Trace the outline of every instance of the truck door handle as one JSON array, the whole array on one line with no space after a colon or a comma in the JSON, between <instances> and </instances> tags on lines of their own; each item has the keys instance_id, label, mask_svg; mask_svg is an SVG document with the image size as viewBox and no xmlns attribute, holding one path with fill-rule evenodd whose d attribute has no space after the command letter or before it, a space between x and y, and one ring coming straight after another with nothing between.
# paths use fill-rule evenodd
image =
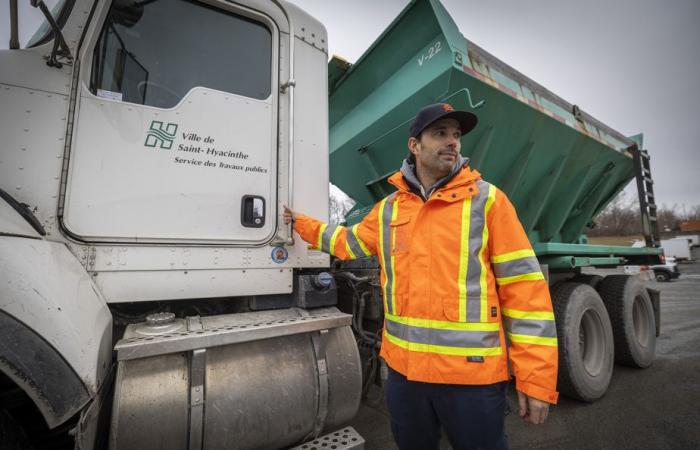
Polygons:
<instances>
[{"instance_id":1,"label":"truck door handle","mask_svg":"<svg viewBox=\"0 0 700 450\"><path fill-rule=\"evenodd\" d=\"M265 201L263 197L254 195L243 195L241 203L241 223L244 227L259 228L263 227L265 223Z\"/></svg>"}]
</instances>

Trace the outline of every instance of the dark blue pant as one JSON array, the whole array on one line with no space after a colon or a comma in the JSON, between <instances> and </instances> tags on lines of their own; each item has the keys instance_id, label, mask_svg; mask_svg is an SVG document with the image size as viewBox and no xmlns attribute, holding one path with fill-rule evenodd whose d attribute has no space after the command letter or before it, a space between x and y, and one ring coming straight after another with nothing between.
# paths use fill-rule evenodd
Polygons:
<instances>
[{"instance_id":1,"label":"dark blue pant","mask_svg":"<svg viewBox=\"0 0 700 450\"><path fill-rule=\"evenodd\" d=\"M504 421L507 404L506 394L507 382L502 382L490 385L459 385L426 383L410 381L403 375L389 368L389 375L386 387L386 396L390 414L394 439L401 450L438 450L443 426L454 450L480 449L489 450L507 450L508 446L504 430Z\"/></svg>"}]
</instances>

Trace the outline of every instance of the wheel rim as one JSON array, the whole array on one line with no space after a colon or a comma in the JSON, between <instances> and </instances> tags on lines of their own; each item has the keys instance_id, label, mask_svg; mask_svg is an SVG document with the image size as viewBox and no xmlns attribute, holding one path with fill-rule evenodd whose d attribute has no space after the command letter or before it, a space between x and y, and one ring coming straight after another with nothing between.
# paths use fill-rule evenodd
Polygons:
<instances>
[{"instance_id":1,"label":"wheel rim","mask_svg":"<svg viewBox=\"0 0 700 450\"><path fill-rule=\"evenodd\" d=\"M667 276L664 274L660 273L656 275L656 280L659 281L666 281Z\"/></svg>"},{"instance_id":2,"label":"wheel rim","mask_svg":"<svg viewBox=\"0 0 700 450\"><path fill-rule=\"evenodd\" d=\"M598 376L601 372L604 364L605 336L603 325L600 317L595 310L589 309L583 313L579 330L579 347L583 365L587 373L592 376Z\"/></svg>"},{"instance_id":3,"label":"wheel rim","mask_svg":"<svg viewBox=\"0 0 700 450\"><path fill-rule=\"evenodd\" d=\"M650 326L648 306L643 296L636 296L633 303L632 311L633 327L635 335L634 338L641 347L646 347L649 341L651 326Z\"/></svg>"}]
</instances>

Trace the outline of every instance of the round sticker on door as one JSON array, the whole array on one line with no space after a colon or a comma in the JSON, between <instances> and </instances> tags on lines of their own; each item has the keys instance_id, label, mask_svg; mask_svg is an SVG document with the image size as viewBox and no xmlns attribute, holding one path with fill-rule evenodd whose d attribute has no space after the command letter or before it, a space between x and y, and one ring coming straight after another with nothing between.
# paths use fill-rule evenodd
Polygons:
<instances>
[{"instance_id":1,"label":"round sticker on door","mask_svg":"<svg viewBox=\"0 0 700 450\"><path fill-rule=\"evenodd\" d=\"M282 247L274 247L271 254L272 260L276 263L281 264L287 261L288 257L288 252L286 248Z\"/></svg>"}]
</instances>

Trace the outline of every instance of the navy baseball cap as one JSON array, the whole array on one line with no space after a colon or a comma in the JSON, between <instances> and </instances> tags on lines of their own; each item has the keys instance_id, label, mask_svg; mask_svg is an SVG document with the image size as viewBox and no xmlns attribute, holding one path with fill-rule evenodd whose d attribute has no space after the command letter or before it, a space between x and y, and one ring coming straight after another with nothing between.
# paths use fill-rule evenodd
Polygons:
<instances>
[{"instance_id":1,"label":"navy baseball cap","mask_svg":"<svg viewBox=\"0 0 700 450\"><path fill-rule=\"evenodd\" d=\"M445 118L451 118L457 120L460 126L463 135L468 133L474 129L478 123L478 119L476 115L470 112L455 110L449 103L435 103L427 106L421 109L416 116L413 121L410 128L410 137L417 138L423 130L436 121Z\"/></svg>"}]
</instances>

